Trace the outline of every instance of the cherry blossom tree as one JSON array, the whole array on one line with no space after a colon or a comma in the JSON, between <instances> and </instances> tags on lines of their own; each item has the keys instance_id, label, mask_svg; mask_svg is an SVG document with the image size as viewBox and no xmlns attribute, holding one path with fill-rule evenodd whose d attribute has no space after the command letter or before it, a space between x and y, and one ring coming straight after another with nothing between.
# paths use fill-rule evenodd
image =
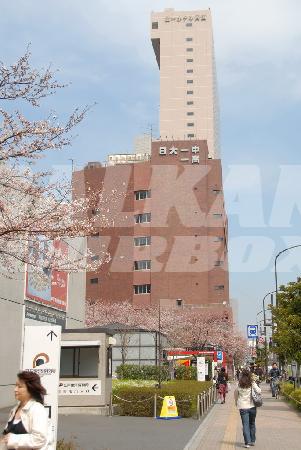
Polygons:
<instances>
[{"instance_id":1,"label":"cherry blossom tree","mask_svg":"<svg viewBox=\"0 0 301 450\"><path fill-rule=\"evenodd\" d=\"M228 320L222 313L206 309L198 308L174 308L160 307L160 331L167 337L170 347L177 348L196 348L200 350L204 350L208 348L217 347L233 357L237 361L243 361L247 353L247 342L236 331L231 320ZM158 306L151 307L140 309L135 308L130 302L117 302L113 303L102 301L91 302L87 302L86 319L87 326L105 325L118 322L133 327L141 327L148 330L159 331L159 310Z\"/></svg>"},{"instance_id":2,"label":"cherry blossom tree","mask_svg":"<svg viewBox=\"0 0 301 450\"><path fill-rule=\"evenodd\" d=\"M86 265L91 255L87 252L71 258L60 251L60 246L49 244L61 239L69 244L70 238L90 235L101 227L105 227L113 220L109 216L108 205L116 195L116 192L107 192L103 189L93 190L87 198L73 197L71 183L67 180L51 182L51 172L37 170L34 164L49 151L60 151L71 144L73 139L72 131L83 119L89 108L76 109L64 123L60 123L56 115L52 113L40 120L33 119L42 100L49 95L54 95L58 89L66 87L57 81L55 72L49 67L44 70L38 70L32 67L30 52L28 48L24 55L14 64L7 66L0 61L0 266L10 273L17 269L16 261L39 268L42 254L45 267L61 270L75 270ZM108 259L110 255L102 254L97 265ZM97 207L98 213L97 217L91 216L91 209ZM20 111L25 104L28 117ZM39 245L39 252L29 250ZM90 266L91 271L96 267L95 263Z\"/></svg>"}]
</instances>

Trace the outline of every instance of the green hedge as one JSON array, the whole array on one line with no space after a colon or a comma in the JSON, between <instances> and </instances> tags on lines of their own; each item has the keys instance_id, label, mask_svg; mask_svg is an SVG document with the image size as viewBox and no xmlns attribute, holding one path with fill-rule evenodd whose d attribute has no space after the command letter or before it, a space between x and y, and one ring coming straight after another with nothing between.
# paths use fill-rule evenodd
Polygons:
<instances>
[{"instance_id":1,"label":"green hedge","mask_svg":"<svg viewBox=\"0 0 301 450\"><path fill-rule=\"evenodd\" d=\"M175 372L175 378L179 380L196 380L197 378L197 371L196 366L177 366Z\"/></svg>"},{"instance_id":2,"label":"green hedge","mask_svg":"<svg viewBox=\"0 0 301 450\"><path fill-rule=\"evenodd\" d=\"M294 389L294 385L291 383L283 383L281 386L281 391L287 399L288 400L293 403L294 406L301 410L301 390L300 388Z\"/></svg>"},{"instance_id":3,"label":"green hedge","mask_svg":"<svg viewBox=\"0 0 301 450\"><path fill-rule=\"evenodd\" d=\"M157 394L157 415L159 415L161 410L163 400L158 396L163 397L169 395L175 396L178 409L178 414L183 417L191 417L195 415L197 410L197 395L209 389L212 384L211 382L201 382L180 380L182 381L173 381L163 384L161 389L146 387L119 387L113 391L113 404L118 406L117 410L120 415L131 416L152 417L154 414L154 395Z\"/></svg>"},{"instance_id":4,"label":"green hedge","mask_svg":"<svg viewBox=\"0 0 301 450\"><path fill-rule=\"evenodd\" d=\"M152 365L144 365L140 366L136 365L125 364L117 367L116 371L118 379L146 380L159 380L159 367ZM162 365L161 370L161 381L165 381L169 379L169 372L168 367Z\"/></svg>"}]
</instances>

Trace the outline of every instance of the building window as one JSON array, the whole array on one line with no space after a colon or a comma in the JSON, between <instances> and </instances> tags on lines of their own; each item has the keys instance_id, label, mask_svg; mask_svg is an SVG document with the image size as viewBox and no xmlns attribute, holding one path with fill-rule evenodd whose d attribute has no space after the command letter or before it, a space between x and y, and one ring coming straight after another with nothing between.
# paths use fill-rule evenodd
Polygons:
<instances>
[{"instance_id":1,"label":"building window","mask_svg":"<svg viewBox=\"0 0 301 450\"><path fill-rule=\"evenodd\" d=\"M223 261L219 260L215 261L214 265L215 267L219 267L223 265Z\"/></svg>"},{"instance_id":2,"label":"building window","mask_svg":"<svg viewBox=\"0 0 301 450\"><path fill-rule=\"evenodd\" d=\"M152 29L158 29L158 22L152 22Z\"/></svg>"},{"instance_id":3,"label":"building window","mask_svg":"<svg viewBox=\"0 0 301 450\"><path fill-rule=\"evenodd\" d=\"M99 261L100 257L99 255L94 255L91 257L91 261L95 262L93 261Z\"/></svg>"},{"instance_id":4,"label":"building window","mask_svg":"<svg viewBox=\"0 0 301 450\"><path fill-rule=\"evenodd\" d=\"M221 190L219 189L212 189L212 192L217 195L221 193Z\"/></svg>"},{"instance_id":5,"label":"building window","mask_svg":"<svg viewBox=\"0 0 301 450\"><path fill-rule=\"evenodd\" d=\"M187 69L187 73L193 73L193 69Z\"/></svg>"},{"instance_id":6,"label":"building window","mask_svg":"<svg viewBox=\"0 0 301 450\"><path fill-rule=\"evenodd\" d=\"M215 285L214 288L214 290L220 291L218 290L224 290L224 285Z\"/></svg>"},{"instance_id":7,"label":"building window","mask_svg":"<svg viewBox=\"0 0 301 450\"><path fill-rule=\"evenodd\" d=\"M192 123L187 123L188 128L189 127L193 127L194 125L194 123L190 122Z\"/></svg>"},{"instance_id":8,"label":"building window","mask_svg":"<svg viewBox=\"0 0 301 450\"><path fill-rule=\"evenodd\" d=\"M193 40L193 38L191 37L187 37L186 40L186 42L192 42Z\"/></svg>"},{"instance_id":9,"label":"building window","mask_svg":"<svg viewBox=\"0 0 301 450\"><path fill-rule=\"evenodd\" d=\"M91 211L92 215L98 215L100 212L100 210L98 209L92 209Z\"/></svg>"},{"instance_id":10,"label":"building window","mask_svg":"<svg viewBox=\"0 0 301 450\"><path fill-rule=\"evenodd\" d=\"M192 101L187 101L187 105L192 105L195 103Z\"/></svg>"},{"instance_id":11,"label":"building window","mask_svg":"<svg viewBox=\"0 0 301 450\"><path fill-rule=\"evenodd\" d=\"M99 280L98 278L91 278L90 280L90 284L98 284Z\"/></svg>"},{"instance_id":12,"label":"building window","mask_svg":"<svg viewBox=\"0 0 301 450\"><path fill-rule=\"evenodd\" d=\"M135 191L135 198L136 200L140 200L148 198L152 197L151 196L151 191L149 190L142 190L138 191Z\"/></svg>"},{"instance_id":13,"label":"building window","mask_svg":"<svg viewBox=\"0 0 301 450\"><path fill-rule=\"evenodd\" d=\"M223 242L224 241L224 237L219 236L215 236L217 237L214 237L214 242Z\"/></svg>"},{"instance_id":14,"label":"building window","mask_svg":"<svg viewBox=\"0 0 301 450\"><path fill-rule=\"evenodd\" d=\"M188 138L194 138L195 135L193 134L188 134Z\"/></svg>"},{"instance_id":15,"label":"building window","mask_svg":"<svg viewBox=\"0 0 301 450\"><path fill-rule=\"evenodd\" d=\"M150 223L151 219L151 213L145 213L141 214L138 214L134 216L135 218L135 223Z\"/></svg>"},{"instance_id":16,"label":"building window","mask_svg":"<svg viewBox=\"0 0 301 450\"><path fill-rule=\"evenodd\" d=\"M187 112L188 117L189 116L193 116L194 114L194 112Z\"/></svg>"},{"instance_id":17,"label":"building window","mask_svg":"<svg viewBox=\"0 0 301 450\"><path fill-rule=\"evenodd\" d=\"M151 268L151 260L142 260L138 261L134 261L134 269L135 271L144 270L150 270Z\"/></svg>"},{"instance_id":18,"label":"building window","mask_svg":"<svg viewBox=\"0 0 301 450\"><path fill-rule=\"evenodd\" d=\"M215 218L221 218L222 216L222 214L220 213L214 213L213 216Z\"/></svg>"},{"instance_id":19,"label":"building window","mask_svg":"<svg viewBox=\"0 0 301 450\"><path fill-rule=\"evenodd\" d=\"M186 25L186 27L192 27L192 22L187 22Z\"/></svg>"},{"instance_id":20,"label":"building window","mask_svg":"<svg viewBox=\"0 0 301 450\"><path fill-rule=\"evenodd\" d=\"M187 91L187 95L192 95L193 93L193 91Z\"/></svg>"},{"instance_id":21,"label":"building window","mask_svg":"<svg viewBox=\"0 0 301 450\"><path fill-rule=\"evenodd\" d=\"M193 52L193 48L186 48L186 51L189 52Z\"/></svg>"},{"instance_id":22,"label":"building window","mask_svg":"<svg viewBox=\"0 0 301 450\"><path fill-rule=\"evenodd\" d=\"M135 237L134 240L134 245L137 246L147 246L151 245L151 237L149 236L143 236L141 237Z\"/></svg>"},{"instance_id":23,"label":"building window","mask_svg":"<svg viewBox=\"0 0 301 450\"><path fill-rule=\"evenodd\" d=\"M189 80L191 79L187 80L187 84L193 84L193 80Z\"/></svg>"},{"instance_id":24,"label":"building window","mask_svg":"<svg viewBox=\"0 0 301 450\"><path fill-rule=\"evenodd\" d=\"M193 61L193 59L186 59L187 64L188 63L192 63Z\"/></svg>"},{"instance_id":25,"label":"building window","mask_svg":"<svg viewBox=\"0 0 301 450\"><path fill-rule=\"evenodd\" d=\"M147 294L151 293L151 285L149 284L144 284L142 285L134 285L134 294Z\"/></svg>"},{"instance_id":26,"label":"building window","mask_svg":"<svg viewBox=\"0 0 301 450\"><path fill-rule=\"evenodd\" d=\"M69 377L74 378L78 377L91 378L98 378L99 347L62 347L61 351L60 374L60 378Z\"/></svg>"}]
</instances>

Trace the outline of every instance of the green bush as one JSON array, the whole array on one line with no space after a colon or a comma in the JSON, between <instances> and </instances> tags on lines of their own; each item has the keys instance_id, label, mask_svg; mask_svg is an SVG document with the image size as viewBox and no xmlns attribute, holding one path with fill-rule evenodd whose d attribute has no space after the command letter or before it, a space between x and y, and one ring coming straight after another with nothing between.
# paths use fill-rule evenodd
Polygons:
<instances>
[{"instance_id":1,"label":"green bush","mask_svg":"<svg viewBox=\"0 0 301 450\"><path fill-rule=\"evenodd\" d=\"M196 366L185 366L181 365L176 367L175 374L176 379L181 380L196 380L197 378L197 371Z\"/></svg>"},{"instance_id":2,"label":"green bush","mask_svg":"<svg viewBox=\"0 0 301 450\"><path fill-rule=\"evenodd\" d=\"M118 379L147 380L159 380L159 367L154 365L145 365L141 366L135 365L125 364L117 367L116 371ZM165 381L169 379L169 372L168 367L162 365L161 370L161 381Z\"/></svg>"},{"instance_id":3,"label":"green bush","mask_svg":"<svg viewBox=\"0 0 301 450\"><path fill-rule=\"evenodd\" d=\"M157 394L157 409L156 414L159 415L162 407L163 397L171 395L175 396L179 415L183 417L191 417L195 415L197 410L197 395L209 389L212 384L211 382L203 382L180 380L182 381L174 381L163 384L161 389L149 387L122 387L120 386L113 391L113 403L118 406L119 415L131 416L152 417L154 414L154 395Z\"/></svg>"},{"instance_id":4,"label":"green bush","mask_svg":"<svg viewBox=\"0 0 301 450\"><path fill-rule=\"evenodd\" d=\"M282 383L281 386L281 393L282 391L284 395L291 395L291 394L294 390L294 385L291 383Z\"/></svg>"},{"instance_id":5,"label":"green bush","mask_svg":"<svg viewBox=\"0 0 301 450\"><path fill-rule=\"evenodd\" d=\"M284 395L293 405L299 409L301 409L301 390L300 388L296 389L294 389L294 385L290 383L283 383L281 386L281 391Z\"/></svg>"}]
</instances>

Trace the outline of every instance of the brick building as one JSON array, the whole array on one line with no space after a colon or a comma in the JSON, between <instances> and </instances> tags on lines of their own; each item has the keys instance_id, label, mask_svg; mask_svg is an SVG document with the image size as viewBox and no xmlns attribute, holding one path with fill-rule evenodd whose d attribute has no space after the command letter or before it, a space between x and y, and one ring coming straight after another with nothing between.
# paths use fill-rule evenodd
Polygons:
<instances>
[{"instance_id":1,"label":"brick building","mask_svg":"<svg viewBox=\"0 0 301 450\"><path fill-rule=\"evenodd\" d=\"M103 252L109 252L111 261L102 265L99 271L87 274L87 299L111 301L130 300L138 307L159 303L198 306L224 306L229 304L227 245L227 222L224 205L221 164L220 159L209 159L206 141L191 141L153 141L150 160L143 162L132 162L103 167L100 163L90 163L82 170L74 174L75 185L96 189L101 186L109 193L114 187L117 192L125 191L111 206L112 226L100 229L98 234L89 238L88 245L95 255L96 260ZM94 209L91 213L97 215L98 211Z\"/></svg>"}]
</instances>

